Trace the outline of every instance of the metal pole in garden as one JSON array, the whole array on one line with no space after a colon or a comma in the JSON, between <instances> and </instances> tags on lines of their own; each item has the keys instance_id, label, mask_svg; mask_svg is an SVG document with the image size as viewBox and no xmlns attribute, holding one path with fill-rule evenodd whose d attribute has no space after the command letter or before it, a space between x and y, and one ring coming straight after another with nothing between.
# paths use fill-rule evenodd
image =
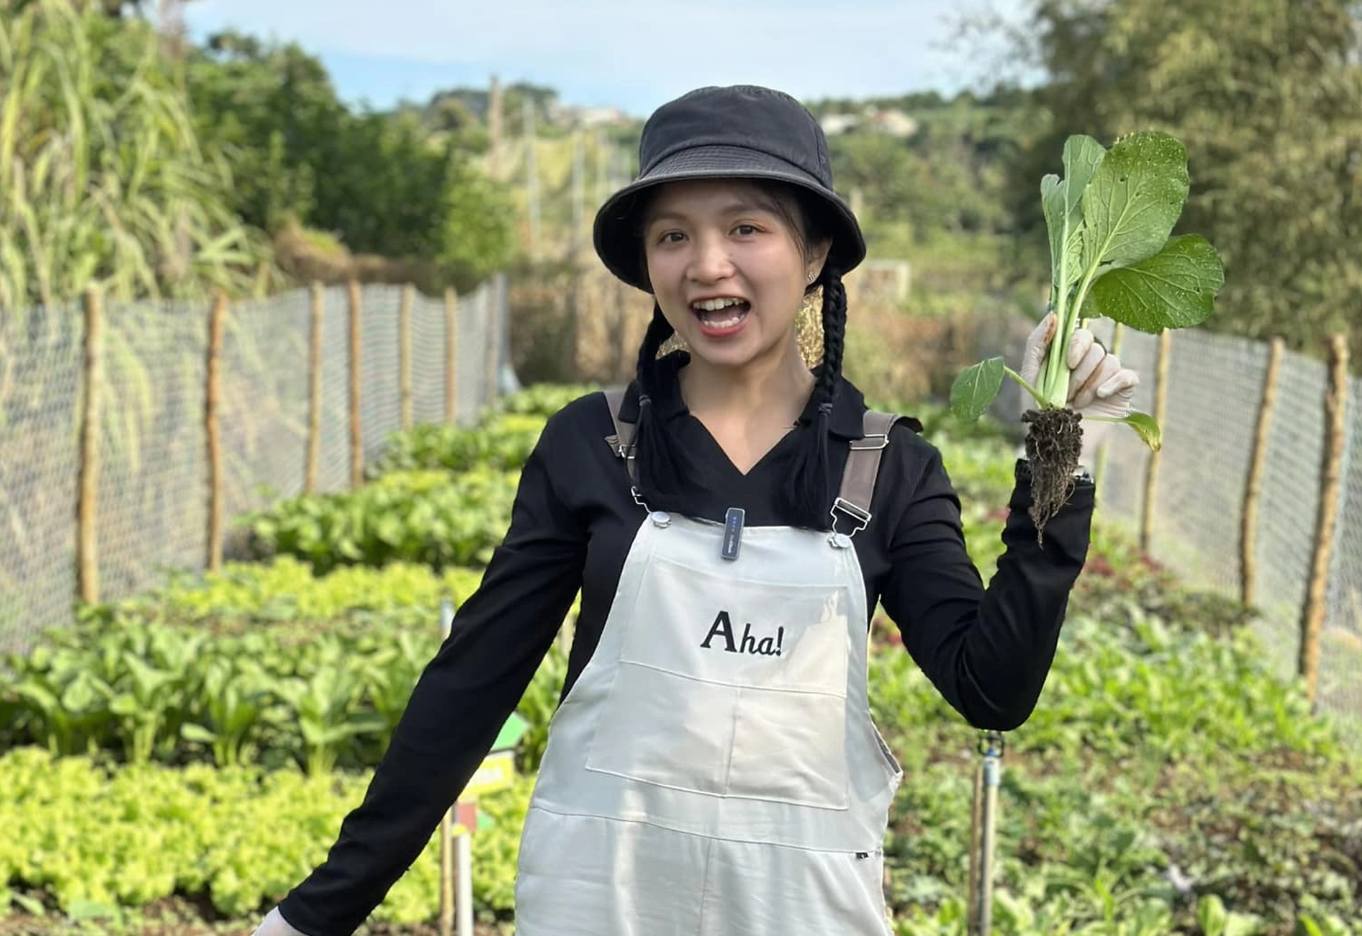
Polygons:
<instances>
[{"instance_id":1,"label":"metal pole in garden","mask_svg":"<svg viewBox=\"0 0 1362 936\"><path fill-rule=\"evenodd\" d=\"M471 842L471 829L466 829L455 841L457 847L456 860L456 868L458 887L456 902L458 920L457 931L458 936L473 936L473 908Z\"/></svg>"},{"instance_id":2,"label":"metal pole in garden","mask_svg":"<svg viewBox=\"0 0 1362 936\"><path fill-rule=\"evenodd\" d=\"M442 818L440 827L441 871L439 930L440 936L452 936L454 921L454 859L452 837L452 832L454 821L454 807L450 807ZM440 622L442 643L449 637L453 613L453 605L449 599L442 599L440 606Z\"/></svg>"},{"instance_id":3,"label":"metal pole in garden","mask_svg":"<svg viewBox=\"0 0 1362 936\"><path fill-rule=\"evenodd\" d=\"M997 797L1001 776L1001 760L1004 750L1004 740L1001 732L989 731L981 734L979 744L982 759L976 780L971 842L969 891L967 898L967 929L971 936L991 936L994 865L996 845L996 825Z\"/></svg>"}]
</instances>

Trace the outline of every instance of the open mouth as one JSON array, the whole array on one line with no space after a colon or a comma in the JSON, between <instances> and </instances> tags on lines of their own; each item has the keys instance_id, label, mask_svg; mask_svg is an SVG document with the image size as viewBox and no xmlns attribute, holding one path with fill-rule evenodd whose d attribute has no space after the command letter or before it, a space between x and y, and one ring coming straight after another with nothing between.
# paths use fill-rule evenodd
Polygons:
<instances>
[{"instance_id":1,"label":"open mouth","mask_svg":"<svg viewBox=\"0 0 1362 936\"><path fill-rule=\"evenodd\" d=\"M692 304L691 309L697 317L703 331L708 334L723 334L737 330L745 321L750 311L750 302L734 297L705 300Z\"/></svg>"}]
</instances>

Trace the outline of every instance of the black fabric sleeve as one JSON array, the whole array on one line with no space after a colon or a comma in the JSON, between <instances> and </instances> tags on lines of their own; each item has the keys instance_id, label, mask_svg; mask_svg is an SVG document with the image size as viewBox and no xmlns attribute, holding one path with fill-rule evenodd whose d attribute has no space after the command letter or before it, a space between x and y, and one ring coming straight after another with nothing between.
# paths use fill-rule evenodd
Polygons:
<instances>
[{"instance_id":1,"label":"black fabric sleeve","mask_svg":"<svg viewBox=\"0 0 1362 936\"><path fill-rule=\"evenodd\" d=\"M581 584L586 545L585 530L554 489L555 437L565 429L557 417L550 420L522 473L507 535L491 560L480 585L457 612L448 638L421 676L361 804L345 818L327 859L285 898L279 908L287 922L309 936L348 936L358 928L425 848L441 818L471 778L547 652Z\"/></svg>"},{"instance_id":2,"label":"black fabric sleeve","mask_svg":"<svg viewBox=\"0 0 1362 936\"><path fill-rule=\"evenodd\" d=\"M1084 564L1088 548L1095 490L1092 481L1079 481L1068 503L1046 525L1042 547L1028 512L1031 503L1029 463L1018 458L1014 472L1015 484L1002 537L1006 549L987 588L966 550L960 503L938 451L924 441L929 453L910 502L892 535L888 554L891 570L882 587L881 603L902 634L905 647L949 704L977 729L1010 730L1024 723L1034 709L1052 663L1071 590Z\"/></svg>"}]
</instances>

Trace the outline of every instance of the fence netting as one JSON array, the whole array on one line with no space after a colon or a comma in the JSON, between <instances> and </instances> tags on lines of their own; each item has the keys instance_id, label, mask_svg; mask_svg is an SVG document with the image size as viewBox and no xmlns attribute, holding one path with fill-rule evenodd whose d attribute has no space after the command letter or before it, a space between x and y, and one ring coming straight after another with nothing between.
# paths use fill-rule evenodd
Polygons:
<instances>
[{"instance_id":1,"label":"fence netting","mask_svg":"<svg viewBox=\"0 0 1362 936\"><path fill-rule=\"evenodd\" d=\"M208 441L205 420L210 301L118 302L109 301L103 312L102 380L95 538L100 600L115 600L159 584L170 570L201 571L208 560ZM77 591L77 523L82 392L85 356L85 313L80 302L36 309L0 317L0 651L23 652L47 629L74 620ZM224 540L230 558L234 518L304 491L310 418L311 292L300 290L266 299L232 302L225 319L219 357L218 423L222 457ZM445 297L413 294L411 306L411 410L415 423L445 420L449 366L454 366L455 420L468 425L497 399L507 350L505 279L499 277L456 299L454 358L448 361ZM361 289L360 421L366 464L378 457L390 435L402 428L399 316L403 287L372 284ZM316 491L342 491L350 485L349 292L344 286L322 290L319 436Z\"/></svg>"}]
</instances>

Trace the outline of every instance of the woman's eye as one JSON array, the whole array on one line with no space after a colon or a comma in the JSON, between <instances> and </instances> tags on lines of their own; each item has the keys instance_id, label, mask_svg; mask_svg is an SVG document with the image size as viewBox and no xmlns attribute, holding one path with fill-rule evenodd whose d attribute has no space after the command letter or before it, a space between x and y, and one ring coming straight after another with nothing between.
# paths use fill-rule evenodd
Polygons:
<instances>
[{"instance_id":1,"label":"woman's eye","mask_svg":"<svg viewBox=\"0 0 1362 936\"><path fill-rule=\"evenodd\" d=\"M680 231L669 231L660 236L660 243L676 243L679 238L683 236Z\"/></svg>"},{"instance_id":2,"label":"woman's eye","mask_svg":"<svg viewBox=\"0 0 1362 936\"><path fill-rule=\"evenodd\" d=\"M750 224L742 224L735 227L735 232L743 236L748 236L757 233L758 229L754 226Z\"/></svg>"}]
</instances>

